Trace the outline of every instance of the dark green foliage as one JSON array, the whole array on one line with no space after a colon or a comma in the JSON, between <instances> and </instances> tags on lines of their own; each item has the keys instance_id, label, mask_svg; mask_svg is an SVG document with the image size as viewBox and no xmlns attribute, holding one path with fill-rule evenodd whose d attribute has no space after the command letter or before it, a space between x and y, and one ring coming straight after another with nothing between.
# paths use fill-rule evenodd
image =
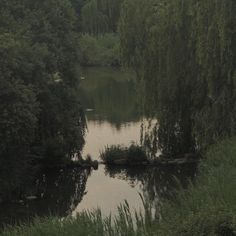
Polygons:
<instances>
[{"instance_id":1,"label":"dark green foliage","mask_svg":"<svg viewBox=\"0 0 236 236\"><path fill-rule=\"evenodd\" d=\"M196 137L199 143L208 144L220 137L235 135L236 125L236 76L235 78L236 70L236 17L235 13L236 9L236 2L231 0L220 2L207 0L209 1L202 1L195 12L196 15L193 21L193 31L196 38L196 54L197 60L200 70L200 74L197 78L201 87L207 86L204 100L199 101L201 97L193 100L199 109L197 113L193 114L196 121L195 129ZM198 87L197 93L203 93L202 88ZM208 22L206 30L204 24Z\"/></svg>"},{"instance_id":2,"label":"dark green foliage","mask_svg":"<svg viewBox=\"0 0 236 236\"><path fill-rule=\"evenodd\" d=\"M220 138L234 135L236 130L236 120L235 113L236 102L235 81L236 30L235 26L236 21L235 16L236 5L234 0L220 1L211 0L203 1L168 0L161 0L136 1L126 0L123 6L120 29L122 56L127 64L135 69L140 80L141 91L144 96L143 109L150 117L157 117L159 125L157 137L158 146L167 154L180 154L186 152L192 152L200 148L204 148Z\"/></svg>"},{"instance_id":3,"label":"dark green foliage","mask_svg":"<svg viewBox=\"0 0 236 236\"><path fill-rule=\"evenodd\" d=\"M79 32L87 33L91 35L101 35L105 33L117 33L118 22L120 17L120 13L121 7L123 0L69 0L76 12L77 17L76 24L76 30Z\"/></svg>"},{"instance_id":4,"label":"dark green foliage","mask_svg":"<svg viewBox=\"0 0 236 236\"><path fill-rule=\"evenodd\" d=\"M113 33L117 32L117 27L120 15L121 3L122 5L123 0L87 0L84 5L81 11L82 19L82 26L83 32L86 32L95 35L101 34L109 32L113 32Z\"/></svg>"},{"instance_id":5,"label":"dark green foliage","mask_svg":"<svg viewBox=\"0 0 236 236\"><path fill-rule=\"evenodd\" d=\"M1 141L0 148L1 153L8 151L10 147L19 148L29 147L35 134L35 129L38 121L37 116L39 112L39 105L36 101L36 97L31 87L24 85L22 81L18 80L10 80L0 77L0 101L1 99L0 108L1 111L0 116L0 137Z\"/></svg>"},{"instance_id":6,"label":"dark green foliage","mask_svg":"<svg viewBox=\"0 0 236 236\"><path fill-rule=\"evenodd\" d=\"M145 152L142 147L141 147L137 145L133 144L129 146L128 151L128 155L127 155L128 157L127 162L131 165L137 163L137 164L140 163L145 162L146 164L147 160L147 157L145 153Z\"/></svg>"},{"instance_id":7,"label":"dark green foliage","mask_svg":"<svg viewBox=\"0 0 236 236\"><path fill-rule=\"evenodd\" d=\"M100 154L100 158L107 164L124 165L136 165L143 164L143 162L148 162L147 157L143 148L137 145L133 144L128 147L125 147L118 145L117 146L113 145L109 147L106 147L104 151Z\"/></svg>"},{"instance_id":8,"label":"dark green foliage","mask_svg":"<svg viewBox=\"0 0 236 236\"><path fill-rule=\"evenodd\" d=\"M113 145L109 147L106 147L104 151L102 153L101 151L100 157L105 163L110 164L114 164L116 160L117 161L122 160L127 158L127 149L121 146L117 146Z\"/></svg>"},{"instance_id":9,"label":"dark green foliage","mask_svg":"<svg viewBox=\"0 0 236 236\"><path fill-rule=\"evenodd\" d=\"M84 141L83 137L85 132L85 119L75 88L72 88L62 83L54 83L48 86L47 90L44 91L41 96L42 102L42 108L43 110L41 122L39 128L39 135L43 138L36 140L35 145L43 146L44 156L51 159L52 161L58 158L65 158L66 156L70 159L74 153L81 151L82 146L83 148Z\"/></svg>"},{"instance_id":10,"label":"dark green foliage","mask_svg":"<svg viewBox=\"0 0 236 236\"><path fill-rule=\"evenodd\" d=\"M70 160L73 154L80 151L84 145L85 119L76 91L78 82L76 67L79 61L78 52L78 34L75 29L76 17L75 11L69 0L32 1L28 0L19 1L13 0L7 1L3 0L0 4L1 21L0 26L0 107L1 111L0 118L0 164L4 171L8 168L8 172L12 174L12 178L16 180L14 186L9 183L9 191L20 187L27 175L27 171L32 164L40 163L46 165L51 165ZM9 176L2 174L1 179L0 192L5 191L2 185L7 184Z\"/></svg>"},{"instance_id":11,"label":"dark green foliage","mask_svg":"<svg viewBox=\"0 0 236 236\"><path fill-rule=\"evenodd\" d=\"M0 118L0 138L1 142L0 147L0 199L4 199L8 197L9 191L17 187L21 184L25 184L30 178L32 173L30 170L29 160L25 156L28 152L31 143L35 136L35 129L37 126L37 117L39 109L35 96L30 87L25 86L21 80L17 81L0 78L0 111L1 109ZM22 175L22 178L18 177Z\"/></svg>"},{"instance_id":12,"label":"dark green foliage","mask_svg":"<svg viewBox=\"0 0 236 236\"><path fill-rule=\"evenodd\" d=\"M0 147L0 199L3 200L8 199L11 197L17 198L22 190L29 181L34 173L33 169L30 164L31 160L27 157L32 141L35 137L35 132L38 122L38 117L40 110L35 91L31 85L25 83L20 79L14 79L15 71L19 71L20 72L26 68L24 62L20 60L24 56L19 53L20 49L20 42L15 41L10 34L4 34L0 36L1 45L0 46L1 57L0 74L0 135L1 142ZM21 185L21 190L19 188Z\"/></svg>"},{"instance_id":13,"label":"dark green foliage","mask_svg":"<svg viewBox=\"0 0 236 236\"><path fill-rule=\"evenodd\" d=\"M87 112L86 117L87 115L88 120L104 121L105 120L112 124L119 130L123 123L140 121L139 105L137 102L137 98L135 88L135 84L134 73L127 71L122 71L118 68L102 67L95 67L93 68L83 68L82 75L85 79L81 81L79 91L81 102L82 105L88 108L96 109L96 112Z\"/></svg>"},{"instance_id":14,"label":"dark green foliage","mask_svg":"<svg viewBox=\"0 0 236 236\"><path fill-rule=\"evenodd\" d=\"M93 34L98 34L108 32L116 32L120 9L121 1L50 0L37 1L25 0L21 1L13 0L7 1L3 0L0 4L0 13L1 17L0 30L0 106L3 113L0 114L0 136L2 141L0 147L1 164L12 169L18 157L19 161L17 168L21 166L13 175L16 179L21 175L19 182L23 179L32 163L48 166L60 165L69 162L74 153L80 152L84 144L85 120L82 108L78 99L77 88L78 79L77 68L79 63L86 65L119 65L119 58L118 39L113 33L102 36L93 37L79 34L82 29L86 32ZM107 22L98 21L100 14ZM91 10L89 6L94 4L98 7ZM92 24L85 25L90 18ZM20 186L17 180L15 185ZM7 176L3 181L7 181Z\"/></svg>"},{"instance_id":15,"label":"dark green foliage","mask_svg":"<svg viewBox=\"0 0 236 236\"><path fill-rule=\"evenodd\" d=\"M118 66L120 65L119 44L118 36L112 33L107 33L107 34L96 36L92 36L88 34L85 34L80 37L79 41L80 61L80 65L85 66Z\"/></svg>"},{"instance_id":16,"label":"dark green foliage","mask_svg":"<svg viewBox=\"0 0 236 236\"><path fill-rule=\"evenodd\" d=\"M77 22L77 30L80 30L82 33L79 40L80 62L81 66L120 66L120 57L118 37L117 32L118 22L120 17L120 13L121 7L123 0L71 0L72 4L76 7L78 24Z\"/></svg>"}]
</instances>

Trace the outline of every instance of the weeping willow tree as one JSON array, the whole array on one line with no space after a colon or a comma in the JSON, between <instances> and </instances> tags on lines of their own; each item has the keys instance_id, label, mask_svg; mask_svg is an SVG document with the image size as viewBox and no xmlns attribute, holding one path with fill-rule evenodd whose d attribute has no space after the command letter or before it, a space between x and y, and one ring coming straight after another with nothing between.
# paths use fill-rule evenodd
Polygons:
<instances>
[{"instance_id":1,"label":"weeping willow tree","mask_svg":"<svg viewBox=\"0 0 236 236\"><path fill-rule=\"evenodd\" d=\"M235 60L236 50L236 20L235 16L236 8L236 2L232 0L221 1L213 0L148 0L144 2L140 0L125 0L120 21L120 36L122 55L125 63L135 69L139 78L143 96L143 108L149 115L158 119L158 125L151 133L153 146L157 145L165 154L179 154L193 152L210 144L221 137L234 135L236 128L236 100L235 96L236 70Z\"/></svg>"},{"instance_id":2,"label":"weeping willow tree","mask_svg":"<svg viewBox=\"0 0 236 236\"><path fill-rule=\"evenodd\" d=\"M87 0L82 9L81 16L82 14L82 25L83 31L95 35L104 33L109 32L116 32L117 30L117 26L120 15L121 4L124 0Z\"/></svg>"},{"instance_id":3,"label":"weeping willow tree","mask_svg":"<svg viewBox=\"0 0 236 236\"><path fill-rule=\"evenodd\" d=\"M198 142L204 144L208 144L221 137L235 135L236 127L236 13L236 2L232 0L221 1L207 0L194 5L195 9L194 30L196 53L196 57L199 68L198 78L198 83L202 85L205 89L202 100L198 102L199 109L194 113L195 125L195 132ZM198 89L197 92L200 93L202 89Z\"/></svg>"}]
</instances>

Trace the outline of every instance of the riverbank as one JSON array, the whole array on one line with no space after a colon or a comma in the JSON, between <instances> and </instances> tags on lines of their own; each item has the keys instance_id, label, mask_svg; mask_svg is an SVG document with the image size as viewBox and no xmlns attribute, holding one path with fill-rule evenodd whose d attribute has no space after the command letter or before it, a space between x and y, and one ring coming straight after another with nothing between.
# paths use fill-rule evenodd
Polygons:
<instances>
[{"instance_id":1,"label":"riverbank","mask_svg":"<svg viewBox=\"0 0 236 236\"><path fill-rule=\"evenodd\" d=\"M110 218L102 219L101 211L83 213L78 216L77 220L69 219L60 220L55 218L43 219L37 219L29 226L22 226L9 229L2 233L3 236L24 235L36 236L39 235L107 235L160 235L170 236L179 235L183 236L206 235L226 235L228 236L236 234L236 161L236 138L224 141L211 147L208 151L199 168L199 175L195 183L190 186L187 191L181 190L176 194L175 201L164 203L162 207L161 218L160 222L151 218L150 208L145 204L146 213L142 215L136 214L137 228L135 231L134 220L132 220L128 205L125 205L119 208L119 213L114 223Z\"/></svg>"}]
</instances>

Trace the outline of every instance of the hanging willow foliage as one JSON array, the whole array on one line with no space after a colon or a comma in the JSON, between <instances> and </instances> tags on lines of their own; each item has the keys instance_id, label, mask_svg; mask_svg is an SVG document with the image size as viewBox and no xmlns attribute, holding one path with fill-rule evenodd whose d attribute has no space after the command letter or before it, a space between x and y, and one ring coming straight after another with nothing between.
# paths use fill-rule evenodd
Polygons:
<instances>
[{"instance_id":1,"label":"hanging willow foliage","mask_svg":"<svg viewBox=\"0 0 236 236\"><path fill-rule=\"evenodd\" d=\"M232 0L219 1L215 0L149 0L145 1L137 0L125 0L120 21L120 37L122 54L124 61L135 69L140 80L144 96L143 107L146 112L158 118L159 125L158 134L158 144L162 151L168 154L178 154L195 151L210 144L219 138L226 136L234 135L236 130L236 93L235 89L236 77L236 2Z\"/></svg>"},{"instance_id":2,"label":"hanging willow foliage","mask_svg":"<svg viewBox=\"0 0 236 236\"><path fill-rule=\"evenodd\" d=\"M122 5L123 0L87 0L84 6L83 5L81 16L82 14L82 23L83 31L95 35L108 32L116 32L117 30L117 26L120 15L121 3Z\"/></svg>"}]
</instances>

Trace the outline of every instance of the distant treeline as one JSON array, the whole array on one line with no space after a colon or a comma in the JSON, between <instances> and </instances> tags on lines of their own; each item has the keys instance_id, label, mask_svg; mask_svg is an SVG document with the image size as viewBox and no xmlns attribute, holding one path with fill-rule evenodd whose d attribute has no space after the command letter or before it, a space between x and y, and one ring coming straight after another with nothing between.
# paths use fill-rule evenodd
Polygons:
<instances>
[{"instance_id":1,"label":"distant treeline","mask_svg":"<svg viewBox=\"0 0 236 236\"><path fill-rule=\"evenodd\" d=\"M104 33L116 33L120 16L121 5L124 0L70 0L75 8L78 16L78 25L81 31L89 34L98 35Z\"/></svg>"},{"instance_id":2,"label":"distant treeline","mask_svg":"<svg viewBox=\"0 0 236 236\"><path fill-rule=\"evenodd\" d=\"M146 0L125 0L121 16L120 31L122 55L128 65L135 69L141 82L141 86L144 96L143 109L150 115L158 118L157 129L146 135L147 143L151 146L158 144L162 151L168 154L178 154L195 151L205 147L224 137L235 135L236 131L236 13L236 0L230 0L219 1L213 0Z\"/></svg>"},{"instance_id":3,"label":"distant treeline","mask_svg":"<svg viewBox=\"0 0 236 236\"><path fill-rule=\"evenodd\" d=\"M84 66L120 66L119 40L117 32L118 30L118 24L120 16L121 7L123 0L70 0L75 8L77 15L77 29L81 32L81 36L79 40L80 60L80 64Z\"/></svg>"},{"instance_id":4,"label":"distant treeline","mask_svg":"<svg viewBox=\"0 0 236 236\"><path fill-rule=\"evenodd\" d=\"M79 52L79 61L80 65L85 66L121 66L120 57L119 46L118 27L120 16L121 7L123 0L67 0L70 1L75 11L76 15L76 29L80 36L78 40L79 42L78 48Z\"/></svg>"}]
</instances>

